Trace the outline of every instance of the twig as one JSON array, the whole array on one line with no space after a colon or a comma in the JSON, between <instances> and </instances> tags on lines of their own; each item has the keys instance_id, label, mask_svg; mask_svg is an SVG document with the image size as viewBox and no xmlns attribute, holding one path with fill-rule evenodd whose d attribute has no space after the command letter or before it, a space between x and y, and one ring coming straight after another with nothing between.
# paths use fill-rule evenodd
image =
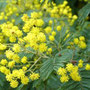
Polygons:
<instances>
[{"instance_id":1,"label":"twig","mask_svg":"<svg viewBox=\"0 0 90 90\"><path fill-rule=\"evenodd\" d=\"M41 58L40 56L35 62L26 72L31 71L31 70Z\"/></svg>"}]
</instances>

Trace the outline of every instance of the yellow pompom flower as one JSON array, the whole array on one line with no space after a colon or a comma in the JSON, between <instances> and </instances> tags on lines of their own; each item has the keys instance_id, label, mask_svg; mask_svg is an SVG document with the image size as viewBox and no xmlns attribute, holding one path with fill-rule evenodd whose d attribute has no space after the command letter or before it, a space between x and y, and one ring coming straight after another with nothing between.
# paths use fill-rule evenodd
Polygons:
<instances>
[{"instance_id":1,"label":"yellow pompom flower","mask_svg":"<svg viewBox=\"0 0 90 90\"><path fill-rule=\"evenodd\" d=\"M5 72L7 68L5 66L1 66L0 69L0 70L3 74Z\"/></svg>"},{"instance_id":2,"label":"yellow pompom flower","mask_svg":"<svg viewBox=\"0 0 90 90\"><path fill-rule=\"evenodd\" d=\"M79 39L81 41L85 41L85 37L84 36L80 36Z\"/></svg>"},{"instance_id":3,"label":"yellow pompom flower","mask_svg":"<svg viewBox=\"0 0 90 90\"><path fill-rule=\"evenodd\" d=\"M84 62L81 58L79 61L79 63L83 63Z\"/></svg>"},{"instance_id":4,"label":"yellow pompom flower","mask_svg":"<svg viewBox=\"0 0 90 90\"><path fill-rule=\"evenodd\" d=\"M79 61L78 67L82 68L83 66L83 60L81 58Z\"/></svg>"},{"instance_id":5,"label":"yellow pompom flower","mask_svg":"<svg viewBox=\"0 0 90 90\"><path fill-rule=\"evenodd\" d=\"M23 35L22 31L18 30L16 31L17 37L21 37Z\"/></svg>"},{"instance_id":6,"label":"yellow pompom flower","mask_svg":"<svg viewBox=\"0 0 90 90\"><path fill-rule=\"evenodd\" d=\"M21 18L24 22L28 20L28 18L29 18L27 14L24 14L22 18Z\"/></svg>"},{"instance_id":7,"label":"yellow pompom flower","mask_svg":"<svg viewBox=\"0 0 90 90\"><path fill-rule=\"evenodd\" d=\"M6 59L2 59L0 63L3 65L6 65L8 63Z\"/></svg>"},{"instance_id":8,"label":"yellow pompom flower","mask_svg":"<svg viewBox=\"0 0 90 90\"><path fill-rule=\"evenodd\" d=\"M13 48L12 48L14 52L20 52L20 45L18 44L14 44Z\"/></svg>"},{"instance_id":9,"label":"yellow pompom flower","mask_svg":"<svg viewBox=\"0 0 90 90\"><path fill-rule=\"evenodd\" d=\"M38 41L43 42L47 41L46 40L46 37L44 33L40 32L37 36Z\"/></svg>"},{"instance_id":10,"label":"yellow pompom flower","mask_svg":"<svg viewBox=\"0 0 90 90\"><path fill-rule=\"evenodd\" d=\"M6 75L8 75L10 73L10 69L5 69L7 70L3 73Z\"/></svg>"},{"instance_id":11,"label":"yellow pompom flower","mask_svg":"<svg viewBox=\"0 0 90 90\"><path fill-rule=\"evenodd\" d=\"M27 66L24 66L23 65L22 70L26 71L27 70Z\"/></svg>"},{"instance_id":12,"label":"yellow pompom flower","mask_svg":"<svg viewBox=\"0 0 90 90\"><path fill-rule=\"evenodd\" d=\"M1 66L0 69L1 72L6 75L10 73L10 70L5 67L6 66Z\"/></svg>"},{"instance_id":13,"label":"yellow pompom flower","mask_svg":"<svg viewBox=\"0 0 90 90\"><path fill-rule=\"evenodd\" d=\"M78 72L73 70L70 74L71 78L75 81L81 81L81 77Z\"/></svg>"},{"instance_id":14,"label":"yellow pompom flower","mask_svg":"<svg viewBox=\"0 0 90 90\"><path fill-rule=\"evenodd\" d=\"M43 26L44 25L44 21L41 19L37 19L35 25L38 26Z\"/></svg>"},{"instance_id":15,"label":"yellow pompom flower","mask_svg":"<svg viewBox=\"0 0 90 90\"><path fill-rule=\"evenodd\" d=\"M85 68L86 70L90 70L90 64L86 64Z\"/></svg>"},{"instance_id":16,"label":"yellow pompom flower","mask_svg":"<svg viewBox=\"0 0 90 90\"><path fill-rule=\"evenodd\" d=\"M68 3L69 2L65 1L64 0L63 5L67 5Z\"/></svg>"},{"instance_id":17,"label":"yellow pompom flower","mask_svg":"<svg viewBox=\"0 0 90 90\"><path fill-rule=\"evenodd\" d=\"M68 14L68 10L66 9L64 9L63 12L64 15L67 15Z\"/></svg>"},{"instance_id":18,"label":"yellow pompom flower","mask_svg":"<svg viewBox=\"0 0 90 90\"><path fill-rule=\"evenodd\" d=\"M58 75L63 75L67 73L66 69L61 67L60 67L57 72Z\"/></svg>"},{"instance_id":19,"label":"yellow pompom flower","mask_svg":"<svg viewBox=\"0 0 90 90\"><path fill-rule=\"evenodd\" d=\"M21 83L25 85L28 84L29 80L29 78L25 76L26 77L21 78Z\"/></svg>"},{"instance_id":20,"label":"yellow pompom flower","mask_svg":"<svg viewBox=\"0 0 90 90\"><path fill-rule=\"evenodd\" d=\"M25 77L25 72L21 69L20 68L18 72L20 73L17 74L17 78L20 79L24 77Z\"/></svg>"},{"instance_id":21,"label":"yellow pompom flower","mask_svg":"<svg viewBox=\"0 0 90 90\"><path fill-rule=\"evenodd\" d=\"M6 74L6 80L10 82L11 81L13 80L13 76L10 72L7 76Z\"/></svg>"},{"instance_id":22,"label":"yellow pompom flower","mask_svg":"<svg viewBox=\"0 0 90 90\"><path fill-rule=\"evenodd\" d=\"M80 41L78 46L83 49L85 49L87 46L85 42L81 41Z\"/></svg>"},{"instance_id":23,"label":"yellow pompom flower","mask_svg":"<svg viewBox=\"0 0 90 90\"><path fill-rule=\"evenodd\" d=\"M66 66L67 71L71 72L74 66L72 63L68 63Z\"/></svg>"},{"instance_id":24,"label":"yellow pompom flower","mask_svg":"<svg viewBox=\"0 0 90 90\"><path fill-rule=\"evenodd\" d=\"M57 26L57 31L61 31L61 26L59 26L61 25Z\"/></svg>"},{"instance_id":25,"label":"yellow pompom flower","mask_svg":"<svg viewBox=\"0 0 90 90\"><path fill-rule=\"evenodd\" d=\"M54 41L55 40L54 36L50 35L49 38L50 41Z\"/></svg>"},{"instance_id":26,"label":"yellow pompom flower","mask_svg":"<svg viewBox=\"0 0 90 90\"><path fill-rule=\"evenodd\" d=\"M47 50L47 46L46 43L41 43L39 46L39 51L41 52L45 52Z\"/></svg>"},{"instance_id":27,"label":"yellow pompom flower","mask_svg":"<svg viewBox=\"0 0 90 90\"><path fill-rule=\"evenodd\" d=\"M39 79L40 75L37 73L33 73L31 74L30 75L30 79L33 81Z\"/></svg>"},{"instance_id":28,"label":"yellow pompom flower","mask_svg":"<svg viewBox=\"0 0 90 90\"><path fill-rule=\"evenodd\" d=\"M72 71L74 71L78 72L78 66L74 66L72 69Z\"/></svg>"},{"instance_id":29,"label":"yellow pompom flower","mask_svg":"<svg viewBox=\"0 0 90 90\"><path fill-rule=\"evenodd\" d=\"M12 76L15 77L17 77L19 73L19 70L15 69L12 71Z\"/></svg>"},{"instance_id":30,"label":"yellow pompom flower","mask_svg":"<svg viewBox=\"0 0 90 90\"><path fill-rule=\"evenodd\" d=\"M16 54L13 55L13 60L18 63L20 62L20 57Z\"/></svg>"},{"instance_id":31,"label":"yellow pompom flower","mask_svg":"<svg viewBox=\"0 0 90 90\"><path fill-rule=\"evenodd\" d=\"M0 50L4 50L8 47L6 45L0 43Z\"/></svg>"},{"instance_id":32,"label":"yellow pompom flower","mask_svg":"<svg viewBox=\"0 0 90 90\"><path fill-rule=\"evenodd\" d=\"M78 38L74 38L74 43L76 44L80 43L79 42Z\"/></svg>"},{"instance_id":33,"label":"yellow pompom flower","mask_svg":"<svg viewBox=\"0 0 90 90\"><path fill-rule=\"evenodd\" d=\"M51 53L52 53L52 48L48 48L48 52Z\"/></svg>"},{"instance_id":34,"label":"yellow pompom flower","mask_svg":"<svg viewBox=\"0 0 90 90\"><path fill-rule=\"evenodd\" d=\"M73 19L76 20L78 17L75 15L73 15Z\"/></svg>"},{"instance_id":35,"label":"yellow pompom flower","mask_svg":"<svg viewBox=\"0 0 90 90\"><path fill-rule=\"evenodd\" d=\"M35 12L32 12L31 14L31 18L34 18L35 19L39 17L39 13Z\"/></svg>"},{"instance_id":36,"label":"yellow pompom flower","mask_svg":"<svg viewBox=\"0 0 90 90\"><path fill-rule=\"evenodd\" d=\"M46 26L45 31L47 34L51 32L52 28L51 27L47 27Z\"/></svg>"},{"instance_id":37,"label":"yellow pompom flower","mask_svg":"<svg viewBox=\"0 0 90 90\"><path fill-rule=\"evenodd\" d=\"M68 82L69 78L68 75L62 75L60 78L60 80L62 83L67 82Z\"/></svg>"},{"instance_id":38,"label":"yellow pompom flower","mask_svg":"<svg viewBox=\"0 0 90 90\"><path fill-rule=\"evenodd\" d=\"M67 46L68 49L72 48L70 47L72 46Z\"/></svg>"},{"instance_id":39,"label":"yellow pompom flower","mask_svg":"<svg viewBox=\"0 0 90 90\"><path fill-rule=\"evenodd\" d=\"M52 36L55 36L56 34L56 32L54 30L52 33Z\"/></svg>"},{"instance_id":40,"label":"yellow pompom flower","mask_svg":"<svg viewBox=\"0 0 90 90\"><path fill-rule=\"evenodd\" d=\"M11 22L14 23L15 21L15 19L12 19Z\"/></svg>"},{"instance_id":41,"label":"yellow pompom flower","mask_svg":"<svg viewBox=\"0 0 90 90\"><path fill-rule=\"evenodd\" d=\"M19 87L18 86L18 81L17 80L13 80L10 82L10 86L13 88Z\"/></svg>"},{"instance_id":42,"label":"yellow pompom flower","mask_svg":"<svg viewBox=\"0 0 90 90\"><path fill-rule=\"evenodd\" d=\"M14 54L15 53L10 50L7 50L5 53L7 58L9 59L13 59L12 58Z\"/></svg>"},{"instance_id":43,"label":"yellow pompom flower","mask_svg":"<svg viewBox=\"0 0 90 90\"><path fill-rule=\"evenodd\" d=\"M83 67L83 63L80 63L79 62L78 67L82 68Z\"/></svg>"},{"instance_id":44,"label":"yellow pompom flower","mask_svg":"<svg viewBox=\"0 0 90 90\"><path fill-rule=\"evenodd\" d=\"M13 68L15 65L15 61L10 61L8 64L9 69L10 68Z\"/></svg>"},{"instance_id":45,"label":"yellow pompom flower","mask_svg":"<svg viewBox=\"0 0 90 90\"><path fill-rule=\"evenodd\" d=\"M3 18L3 16L0 16L0 20L4 19Z\"/></svg>"},{"instance_id":46,"label":"yellow pompom flower","mask_svg":"<svg viewBox=\"0 0 90 90\"><path fill-rule=\"evenodd\" d=\"M25 64L26 62L27 64L27 57L25 55L21 60L21 62Z\"/></svg>"},{"instance_id":47,"label":"yellow pompom flower","mask_svg":"<svg viewBox=\"0 0 90 90\"><path fill-rule=\"evenodd\" d=\"M16 41L16 37L15 36L11 36L9 39L10 42L15 42Z\"/></svg>"},{"instance_id":48,"label":"yellow pompom flower","mask_svg":"<svg viewBox=\"0 0 90 90\"><path fill-rule=\"evenodd\" d=\"M30 64L27 64L26 66L27 68L30 67Z\"/></svg>"},{"instance_id":49,"label":"yellow pompom flower","mask_svg":"<svg viewBox=\"0 0 90 90\"><path fill-rule=\"evenodd\" d=\"M51 20L49 20L49 25L52 25L53 21Z\"/></svg>"}]
</instances>

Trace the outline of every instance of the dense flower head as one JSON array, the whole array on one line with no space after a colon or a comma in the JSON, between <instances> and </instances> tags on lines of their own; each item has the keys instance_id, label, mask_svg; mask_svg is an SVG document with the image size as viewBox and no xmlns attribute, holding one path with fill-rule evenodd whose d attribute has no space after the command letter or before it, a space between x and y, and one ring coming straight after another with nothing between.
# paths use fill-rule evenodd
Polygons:
<instances>
[{"instance_id":1,"label":"dense flower head","mask_svg":"<svg viewBox=\"0 0 90 90\"><path fill-rule=\"evenodd\" d=\"M6 45L0 43L0 50L4 50L8 47Z\"/></svg>"},{"instance_id":2,"label":"dense flower head","mask_svg":"<svg viewBox=\"0 0 90 90\"><path fill-rule=\"evenodd\" d=\"M12 59L12 58L14 54L15 53L10 50L7 50L5 53L7 58Z\"/></svg>"},{"instance_id":3,"label":"dense flower head","mask_svg":"<svg viewBox=\"0 0 90 90\"><path fill-rule=\"evenodd\" d=\"M61 83L68 82L69 78L67 75L64 75L60 77L60 81L63 82Z\"/></svg>"},{"instance_id":4,"label":"dense flower head","mask_svg":"<svg viewBox=\"0 0 90 90\"><path fill-rule=\"evenodd\" d=\"M39 79L40 75L37 73L33 73L31 74L30 75L30 79L33 81Z\"/></svg>"},{"instance_id":5,"label":"dense flower head","mask_svg":"<svg viewBox=\"0 0 90 90\"><path fill-rule=\"evenodd\" d=\"M73 67L75 66L71 63L68 63L66 66L67 71L71 72Z\"/></svg>"},{"instance_id":6,"label":"dense flower head","mask_svg":"<svg viewBox=\"0 0 90 90\"><path fill-rule=\"evenodd\" d=\"M17 80L13 80L10 82L10 86L13 88L16 88L18 85L18 81Z\"/></svg>"},{"instance_id":7,"label":"dense flower head","mask_svg":"<svg viewBox=\"0 0 90 90\"><path fill-rule=\"evenodd\" d=\"M22 77L21 79L21 83L26 85L27 83L28 85L29 79L29 78L25 76L26 77Z\"/></svg>"},{"instance_id":8,"label":"dense flower head","mask_svg":"<svg viewBox=\"0 0 90 90\"><path fill-rule=\"evenodd\" d=\"M9 69L10 68L13 68L15 65L15 61L10 61L8 64Z\"/></svg>"},{"instance_id":9,"label":"dense flower head","mask_svg":"<svg viewBox=\"0 0 90 90\"><path fill-rule=\"evenodd\" d=\"M71 78L75 81L81 81L81 77L78 72L74 71L70 73Z\"/></svg>"},{"instance_id":10,"label":"dense flower head","mask_svg":"<svg viewBox=\"0 0 90 90\"><path fill-rule=\"evenodd\" d=\"M78 67L82 68L83 66L83 61L84 60L80 59L78 65Z\"/></svg>"},{"instance_id":11,"label":"dense flower head","mask_svg":"<svg viewBox=\"0 0 90 90\"><path fill-rule=\"evenodd\" d=\"M80 43L79 42L78 38L74 38L74 43L76 44Z\"/></svg>"},{"instance_id":12,"label":"dense flower head","mask_svg":"<svg viewBox=\"0 0 90 90\"><path fill-rule=\"evenodd\" d=\"M90 70L90 64L86 64L85 68L86 70Z\"/></svg>"},{"instance_id":13,"label":"dense flower head","mask_svg":"<svg viewBox=\"0 0 90 90\"><path fill-rule=\"evenodd\" d=\"M14 52L20 52L20 45L18 44L14 44L13 48L12 48Z\"/></svg>"},{"instance_id":14,"label":"dense flower head","mask_svg":"<svg viewBox=\"0 0 90 90\"><path fill-rule=\"evenodd\" d=\"M26 62L27 64L27 57L25 55L21 60L21 62L25 64Z\"/></svg>"},{"instance_id":15,"label":"dense flower head","mask_svg":"<svg viewBox=\"0 0 90 90\"><path fill-rule=\"evenodd\" d=\"M87 46L85 42L81 41L80 41L78 46L83 49L85 49Z\"/></svg>"},{"instance_id":16,"label":"dense flower head","mask_svg":"<svg viewBox=\"0 0 90 90\"><path fill-rule=\"evenodd\" d=\"M58 75L63 75L67 73L66 69L60 67L57 72Z\"/></svg>"},{"instance_id":17,"label":"dense flower head","mask_svg":"<svg viewBox=\"0 0 90 90\"><path fill-rule=\"evenodd\" d=\"M5 65L8 63L6 59L2 59L0 63L0 64Z\"/></svg>"}]
</instances>

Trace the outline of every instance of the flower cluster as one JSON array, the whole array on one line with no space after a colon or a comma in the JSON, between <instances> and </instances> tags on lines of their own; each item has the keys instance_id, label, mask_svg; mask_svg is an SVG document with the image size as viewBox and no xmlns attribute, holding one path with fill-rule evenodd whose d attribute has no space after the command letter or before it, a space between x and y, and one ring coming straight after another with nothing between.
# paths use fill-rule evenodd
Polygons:
<instances>
[{"instance_id":1,"label":"flower cluster","mask_svg":"<svg viewBox=\"0 0 90 90\"><path fill-rule=\"evenodd\" d=\"M87 46L85 41L85 37L83 36L78 37L80 38L74 38L74 40L68 44L71 44L66 48L72 48L77 46L82 49L86 49Z\"/></svg>"},{"instance_id":2,"label":"flower cluster","mask_svg":"<svg viewBox=\"0 0 90 90\"><path fill-rule=\"evenodd\" d=\"M2 34L7 37L8 37L10 42L16 42L17 38L23 37L22 36L23 34L21 30L20 31L18 27L13 25L13 23L5 23L1 25L0 24L1 31L2 29Z\"/></svg>"},{"instance_id":3,"label":"flower cluster","mask_svg":"<svg viewBox=\"0 0 90 90\"><path fill-rule=\"evenodd\" d=\"M78 40L78 38L74 38L74 43L80 47L80 48L85 49L87 45L86 45L85 41L85 37L84 36L80 36Z\"/></svg>"},{"instance_id":4,"label":"flower cluster","mask_svg":"<svg viewBox=\"0 0 90 90\"><path fill-rule=\"evenodd\" d=\"M63 49L63 43L71 36L70 26L71 28L77 18L77 16L76 15L72 15L71 10L71 9L67 4L69 3L66 1L64 1L63 4L57 5L56 4L52 2L51 4L46 0L45 1L42 5L40 3L44 2L41 0L40 1L39 3L39 0L8 0L7 3L8 3L6 7L5 12L2 12L0 15L0 20L4 19L3 18L7 20L10 15L15 14L18 16L21 11L23 16L21 18L23 22L22 21L22 25L15 25L15 19L12 20L12 22L7 22L0 24L0 51L4 52L4 57L0 62L0 72L6 75L6 80L11 83L10 84L11 87L14 88L18 87L19 83L25 84L25 85L29 83L30 79L32 81L39 79L40 77L39 73L38 73L42 63L43 63L44 59L54 56L55 52L54 54L55 51L58 52ZM66 68L61 68L61 66L58 70L58 75L61 75L60 79L62 83L63 82L67 82L70 78L70 77L75 81L79 81L82 79L81 78L78 71L78 67L83 67L83 62L84 61L80 60L78 66L75 66L72 64L71 63L66 65ZM82 36L80 36L79 39L77 38L74 39L74 43L83 49L86 48L85 38ZM26 10L29 10L27 9L31 9L33 10L30 14L22 13ZM90 70L90 66L88 63L86 66L86 70ZM70 73L69 75L67 74Z\"/></svg>"},{"instance_id":5,"label":"flower cluster","mask_svg":"<svg viewBox=\"0 0 90 90\"><path fill-rule=\"evenodd\" d=\"M9 20L9 17L13 15L18 16L19 16L19 14L24 12L26 10L31 10L29 9L35 10L36 9L40 9L40 4L39 0L33 0L35 1L31 0L30 1L28 0L6 0L6 7L5 7L3 12L1 12L0 16L0 20L4 20L2 19L7 20ZM11 22L15 22L15 19L11 19Z\"/></svg>"},{"instance_id":6,"label":"flower cluster","mask_svg":"<svg viewBox=\"0 0 90 90\"><path fill-rule=\"evenodd\" d=\"M71 63L66 64L66 68L64 68L60 67L57 72L57 74L61 76L60 79L60 80L62 83L67 82L68 82L71 77L73 79L71 80L77 81L81 81L81 77L79 73L79 68L82 68L83 66L83 62L85 62L81 59L80 59L77 67L77 65L74 65ZM90 65L88 64L86 64L85 68L86 70L90 70Z\"/></svg>"}]
</instances>

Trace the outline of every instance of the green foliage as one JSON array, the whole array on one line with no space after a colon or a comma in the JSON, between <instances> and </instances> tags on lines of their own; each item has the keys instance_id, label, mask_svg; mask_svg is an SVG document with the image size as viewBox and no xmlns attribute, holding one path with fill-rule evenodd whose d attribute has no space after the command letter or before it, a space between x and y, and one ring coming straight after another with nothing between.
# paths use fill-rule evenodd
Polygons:
<instances>
[{"instance_id":1,"label":"green foliage","mask_svg":"<svg viewBox=\"0 0 90 90\"><path fill-rule=\"evenodd\" d=\"M90 14L90 3L87 4L81 9L80 10L78 14L79 14L79 16L78 20L81 25L85 22L86 17Z\"/></svg>"},{"instance_id":2,"label":"green foliage","mask_svg":"<svg viewBox=\"0 0 90 90\"><path fill-rule=\"evenodd\" d=\"M53 70L53 63L54 59L52 58L51 58L47 60L43 63L41 68L40 71L41 78L44 80L46 80L52 72Z\"/></svg>"}]
</instances>

